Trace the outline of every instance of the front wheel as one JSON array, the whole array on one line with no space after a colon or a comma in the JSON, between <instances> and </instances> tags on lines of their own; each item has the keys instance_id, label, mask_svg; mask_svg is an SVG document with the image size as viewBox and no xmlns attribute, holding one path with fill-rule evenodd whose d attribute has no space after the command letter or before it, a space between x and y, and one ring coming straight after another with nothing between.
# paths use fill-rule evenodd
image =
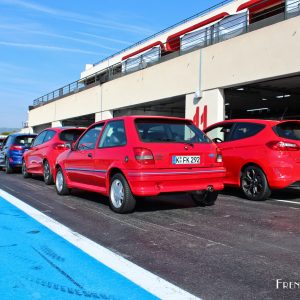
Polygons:
<instances>
[{"instance_id":1,"label":"front wheel","mask_svg":"<svg viewBox=\"0 0 300 300\"><path fill-rule=\"evenodd\" d=\"M48 161L46 160L43 165L44 172L43 176L44 174L44 181L46 185L51 185L53 182L53 175L52 175L50 166Z\"/></svg>"},{"instance_id":2,"label":"front wheel","mask_svg":"<svg viewBox=\"0 0 300 300\"><path fill-rule=\"evenodd\" d=\"M11 174L13 172L13 168L11 166L9 162L9 160L7 157L5 160L5 170L6 174Z\"/></svg>"},{"instance_id":3,"label":"front wheel","mask_svg":"<svg viewBox=\"0 0 300 300\"><path fill-rule=\"evenodd\" d=\"M267 179L264 173L259 167L253 166L247 166L242 172L240 182L241 180L241 187L243 192L246 197L250 200L260 201L265 200L271 195L271 191L269 187Z\"/></svg>"},{"instance_id":4,"label":"front wheel","mask_svg":"<svg viewBox=\"0 0 300 300\"><path fill-rule=\"evenodd\" d=\"M110 183L110 187L109 200L110 208L115 212L123 214L124 213L129 213L133 211L135 207L136 203L136 201L131 191L127 181L123 175L119 173L114 175L111 179Z\"/></svg>"},{"instance_id":5,"label":"front wheel","mask_svg":"<svg viewBox=\"0 0 300 300\"><path fill-rule=\"evenodd\" d=\"M58 194L61 195L68 195L70 193L70 189L68 187L66 183L65 177L60 167L57 171L55 183L55 187Z\"/></svg>"},{"instance_id":6,"label":"front wheel","mask_svg":"<svg viewBox=\"0 0 300 300\"><path fill-rule=\"evenodd\" d=\"M218 192L214 191L213 192L205 191L196 191L198 192L194 192L190 193L191 197L196 205L199 206L203 207L206 206L210 206L214 205L216 200L217 200L218 194Z\"/></svg>"},{"instance_id":7,"label":"front wheel","mask_svg":"<svg viewBox=\"0 0 300 300\"><path fill-rule=\"evenodd\" d=\"M26 163L24 159L22 162L22 173L24 179L29 178L32 176L30 175L32 174L28 173Z\"/></svg>"}]
</instances>

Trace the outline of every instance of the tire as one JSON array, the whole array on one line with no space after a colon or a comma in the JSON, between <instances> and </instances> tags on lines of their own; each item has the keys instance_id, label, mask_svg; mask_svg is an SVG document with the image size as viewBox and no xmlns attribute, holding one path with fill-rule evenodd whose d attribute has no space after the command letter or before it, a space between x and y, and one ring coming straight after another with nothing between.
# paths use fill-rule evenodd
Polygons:
<instances>
[{"instance_id":1,"label":"tire","mask_svg":"<svg viewBox=\"0 0 300 300\"><path fill-rule=\"evenodd\" d=\"M216 200L217 200L218 194L218 192L214 191L213 192L205 191L199 191L191 193L190 192L191 197L196 205L201 207L210 206L214 205Z\"/></svg>"},{"instance_id":2,"label":"tire","mask_svg":"<svg viewBox=\"0 0 300 300\"><path fill-rule=\"evenodd\" d=\"M110 207L113 211L121 214L128 213L132 212L135 208L136 204L136 200L132 193L127 181L123 175L119 173L117 173L111 178L110 182L109 201Z\"/></svg>"},{"instance_id":3,"label":"tire","mask_svg":"<svg viewBox=\"0 0 300 300\"><path fill-rule=\"evenodd\" d=\"M263 171L259 167L255 166L247 166L242 172L240 180L241 187L244 194L247 199L257 201L262 201L267 199L271 194L271 192L266 176Z\"/></svg>"},{"instance_id":4,"label":"tire","mask_svg":"<svg viewBox=\"0 0 300 300\"><path fill-rule=\"evenodd\" d=\"M46 159L43 165L43 169L44 181L46 185L50 185L53 184L54 180L53 182L53 174L51 173L51 169L48 161Z\"/></svg>"},{"instance_id":5,"label":"tire","mask_svg":"<svg viewBox=\"0 0 300 300\"><path fill-rule=\"evenodd\" d=\"M10 165L9 160L6 156L5 163L5 170L6 174L10 174L13 173L13 169Z\"/></svg>"},{"instance_id":6,"label":"tire","mask_svg":"<svg viewBox=\"0 0 300 300\"><path fill-rule=\"evenodd\" d=\"M66 183L65 177L60 167L57 171L55 183L55 187L57 192L57 194L62 195L68 195L70 193L70 189L68 187Z\"/></svg>"},{"instance_id":7,"label":"tire","mask_svg":"<svg viewBox=\"0 0 300 300\"><path fill-rule=\"evenodd\" d=\"M26 163L24 159L22 162L22 172L23 178L24 178L26 179L31 177L31 175L32 174L28 173Z\"/></svg>"}]
</instances>

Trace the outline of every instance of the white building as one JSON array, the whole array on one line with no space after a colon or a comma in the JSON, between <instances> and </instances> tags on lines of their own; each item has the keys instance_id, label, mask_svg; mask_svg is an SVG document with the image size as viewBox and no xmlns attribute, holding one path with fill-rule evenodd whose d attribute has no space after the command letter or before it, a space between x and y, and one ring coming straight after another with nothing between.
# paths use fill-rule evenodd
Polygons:
<instances>
[{"instance_id":1,"label":"white building","mask_svg":"<svg viewBox=\"0 0 300 300\"><path fill-rule=\"evenodd\" d=\"M148 114L187 117L192 119L201 128L226 118L300 118L300 0L227 0L218 5L152 36L94 65L87 65L81 75L79 80L49 93L35 100L29 111L28 127L37 132L49 126L72 125L79 126L88 125L96 121L126 114Z\"/></svg>"}]
</instances>

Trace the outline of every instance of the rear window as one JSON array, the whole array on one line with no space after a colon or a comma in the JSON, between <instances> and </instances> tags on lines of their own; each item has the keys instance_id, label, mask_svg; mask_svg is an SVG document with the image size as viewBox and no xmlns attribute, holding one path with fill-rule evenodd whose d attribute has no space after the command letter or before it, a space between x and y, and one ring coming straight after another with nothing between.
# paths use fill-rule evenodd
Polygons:
<instances>
[{"instance_id":1,"label":"rear window","mask_svg":"<svg viewBox=\"0 0 300 300\"><path fill-rule=\"evenodd\" d=\"M72 142L76 141L79 137L85 130L86 129L69 129L61 132L59 137L61 141Z\"/></svg>"},{"instance_id":2,"label":"rear window","mask_svg":"<svg viewBox=\"0 0 300 300\"><path fill-rule=\"evenodd\" d=\"M201 130L191 123L185 121L175 120L160 120L158 119L152 120L139 119L135 121L139 137L143 142L158 142L162 143L173 142L196 143L212 143Z\"/></svg>"},{"instance_id":3,"label":"rear window","mask_svg":"<svg viewBox=\"0 0 300 300\"><path fill-rule=\"evenodd\" d=\"M35 138L35 136L17 136L15 139L14 144L19 145L23 145L27 146L31 145L32 142Z\"/></svg>"},{"instance_id":4,"label":"rear window","mask_svg":"<svg viewBox=\"0 0 300 300\"><path fill-rule=\"evenodd\" d=\"M286 122L279 124L274 127L273 128L274 132L280 137L289 139L294 140L300 140L300 122Z\"/></svg>"}]
</instances>

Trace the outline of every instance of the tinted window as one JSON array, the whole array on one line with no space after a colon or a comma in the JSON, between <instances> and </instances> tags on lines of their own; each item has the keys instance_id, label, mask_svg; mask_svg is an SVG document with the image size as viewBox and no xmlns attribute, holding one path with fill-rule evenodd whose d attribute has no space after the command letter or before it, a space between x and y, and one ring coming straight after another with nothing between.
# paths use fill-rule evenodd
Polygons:
<instances>
[{"instance_id":1,"label":"tinted window","mask_svg":"<svg viewBox=\"0 0 300 300\"><path fill-rule=\"evenodd\" d=\"M122 146L126 144L126 137L125 132L124 123L121 119L120 121L115 121L109 122L105 128L99 144L99 148L109 147Z\"/></svg>"},{"instance_id":2,"label":"tinted window","mask_svg":"<svg viewBox=\"0 0 300 300\"><path fill-rule=\"evenodd\" d=\"M43 143L50 141L54 136L55 136L56 132L52 130L48 130L46 135L43 141Z\"/></svg>"},{"instance_id":3,"label":"tinted window","mask_svg":"<svg viewBox=\"0 0 300 300\"><path fill-rule=\"evenodd\" d=\"M37 146L43 143L43 141L47 133L47 131L44 131L42 132L38 135L34 141L33 146Z\"/></svg>"},{"instance_id":4,"label":"tinted window","mask_svg":"<svg viewBox=\"0 0 300 300\"><path fill-rule=\"evenodd\" d=\"M75 129L77 130L72 129L68 129L61 132L59 137L62 141L71 142L72 142L76 141L79 137L84 131L84 129Z\"/></svg>"},{"instance_id":5,"label":"tinted window","mask_svg":"<svg viewBox=\"0 0 300 300\"><path fill-rule=\"evenodd\" d=\"M15 138L15 140L14 144L19 145L30 146L32 142L33 141L35 136L19 136Z\"/></svg>"},{"instance_id":6,"label":"tinted window","mask_svg":"<svg viewBox=\"0 0 300 300\"><path fill-rule=\"evenodd\" d=\"M231 137L231 140L237 140L250 137L255 135L263 129L266 126L262 124L250 123L237 123L234 129L234 131Z\"/></svg>"},{"instance_id":7,"label":"tinted window","mask_svg":"<svg viewBox=\"0 0 300 300\"><path fill-rule=\"evenodd\" d=\"M298 122L284 122L274 127L273 129L278 136L281 137L294 140L300 140L300 123Z\"/></svg>"},{"instance_id":8,"label":"tinted window","mask_svg":"<svg viewBox=\"0 0 300 300\"><path fill-rule=\"evenodd\" d=\"M77 145L79 145L76 147L80 150L89 150L94 149L98 138L102 130L103 126L103 124L99 124L91 128L82 136Z\"/></svg>"},{"instance_id":9,"label":"tinted window","mask_svg":"<svg viewBox=\"0 0 300 300\"><path fill-rule=\"evenodd\" d=\"M217 143L224 142L226 142L230 140L230 137L234 123L227 123L225 124L224 124L214 127L208 131L206 131L207 136L212 140Z\"/></svg>"},{"instance_id":10,"label":"tinted window","mask_svg":"<svg viewBox=\"0 0 300 300\"><path fill-rule=\"evenodd\" d=\"M206 143L210 143L210 141L201 130L191 123L185 121L175 120L161 120L157 119L153 120L142 119L138 119L136 122L136 126L140 139L144 142L179 142Z\"/></svg>"}]
</instances>

